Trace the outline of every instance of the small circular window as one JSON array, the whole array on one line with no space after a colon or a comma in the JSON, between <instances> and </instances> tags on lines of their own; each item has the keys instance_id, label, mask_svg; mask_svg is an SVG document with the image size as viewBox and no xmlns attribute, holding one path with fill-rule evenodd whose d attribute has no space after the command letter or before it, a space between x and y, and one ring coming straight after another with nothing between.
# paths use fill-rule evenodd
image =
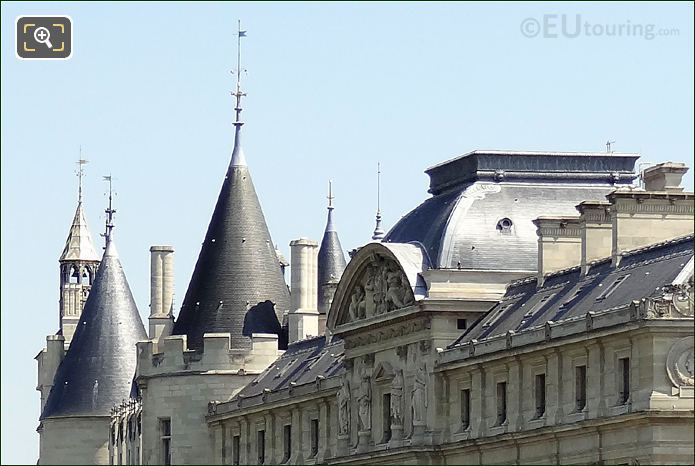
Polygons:
<instances>
[{"instance_id":1,"label":"small circular window","mask_svg":"<svg viewBox=\"0 0 695 466\"><path fill-rule=\"evenodd\" d=\"M496 228L502 233L510 233L513 225L513 222L508 218L503 218L498 221Z\"/></svg>"}]
</instances>

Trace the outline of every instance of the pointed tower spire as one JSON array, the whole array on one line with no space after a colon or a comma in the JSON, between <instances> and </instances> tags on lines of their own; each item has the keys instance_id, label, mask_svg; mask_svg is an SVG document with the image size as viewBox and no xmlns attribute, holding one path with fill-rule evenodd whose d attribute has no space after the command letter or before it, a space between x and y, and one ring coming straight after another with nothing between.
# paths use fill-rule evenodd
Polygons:
<instances>
[{"instance_id":1,"label":"pointed tower spire","mask_svg":"<svg viewBox=\"0 0 695 466\"><path fill-rule=\"evenodd\" d=\"M231 160L194 270L176 322L172 331L172 335L186 335L189 349L203 349L204 333L230 333L232 349L251 349L251 334L256 333L273 333L279 335L279 342L286 341L281 326L282 315L290 306L289 292L278 263L278 258L241 147L240 132L243 124L241 120L241 97L245 95L241 90L240 75L242 71L240 50L237 55L237 81L236 90L233 94L236 98L235 140ZM238 36L238 47L241 38L246 36L239 23Z\"/></svg>"},{"instance_id":2,"label":"pointed tower spire","mask_svg":"<svg viewBox=\"0 0 695 466\"><path fill-rule=\"evenodd\" d=\"M81 158L75 163L79 166L76 174L78 178L78 203L65 245L59 259L60 267L60 287L59 320L60 328L65 340L65 344L69 345L71 341L98 268L100 260L93 243L83 207L83 186L84 166L88 161Z\"/></svg>"},{"instance_id":3,"label":"pointed tower spire","mask_svg":"<svg viewBox=\"0 0 695 466\"><path fill-rule=\"evenodd\" d=\"M384 238L385 234L381 224L382 220L380 209L380 175L381 173L380 168L380 164L378 161L377 178L377 203L376 222L375 229L373 233L372 240L380 241Z\"/></svg>"},{"instance_id":4,"label":"pointed tower spire","mask_svg":"<svg viewBox=\"0 0 695 466\"><path fill-rule=\"evenodd\" d=\"M147 338L147 336L112 239L109 235L107 244L82 313L69 349L55 375L54 384L42 413L41 420L49 417L62 418L74 416L109 416L111 407L130 395L137 357L135 343ZM74 420L67 419L63 428L69 430Z\"/></svg>"},{"instance_id":5,"label":"pointed tower spire","mask_svg":"<svg viewBox=\"0 0 695 466\"><path fill-rule=\"evenodd\" d=\"M318 303L320 318L319 331L322 332L321 326L321 322L325 323L325 318L331 303L338 283L346 266L346 262L335 225L333 219L334 208L333 203L332 182L329 180L328 193L327 222L318 255Z\"/></svg>"},{"instance_id":6,"label":"pointed tower spire","mask_svg":"<svg viewBox=\"0 0 695 466\"><path fill-rule=\"evenodd\" d=\"M241 24L239 19L238 24L238 28L237 47L238 45L236 76L236 86L235 91L231 94L236 98L235 113L235 122L233 123L235 127L235 136L234 145L230 166L246 166L246 161L241 142L241 128L244 124L241 118L242 107L241 104L241 98L247 95L241 90L241 75L244 70L241 67L241 38L246 36L246 31L241 30Z\"/></svg>"}]
</instances>

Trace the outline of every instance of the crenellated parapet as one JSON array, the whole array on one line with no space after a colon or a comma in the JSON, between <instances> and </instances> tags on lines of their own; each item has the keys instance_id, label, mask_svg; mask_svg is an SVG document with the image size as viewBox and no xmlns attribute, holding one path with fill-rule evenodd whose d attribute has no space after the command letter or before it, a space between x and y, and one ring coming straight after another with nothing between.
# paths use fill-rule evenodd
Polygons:
<instances>
[{"instance_id":1,"label":"crenellated parapet","mask_svg":"<svg viewBox=\"0 0 695 466\"><path fill-rule=\"evenodd\" d=\"M231 349L231 333L206 333L203 337L203 350L197 350L189 349L186 335L175 335L156 340L141 341L137 343L138 360L136 373L138 378L156 377L176 373L202 374L206 373L247 375L260 373L283 352L278 349L278 336L274 334L252 334L252 347L248 349Z\"/></svg>"}]
</instances>

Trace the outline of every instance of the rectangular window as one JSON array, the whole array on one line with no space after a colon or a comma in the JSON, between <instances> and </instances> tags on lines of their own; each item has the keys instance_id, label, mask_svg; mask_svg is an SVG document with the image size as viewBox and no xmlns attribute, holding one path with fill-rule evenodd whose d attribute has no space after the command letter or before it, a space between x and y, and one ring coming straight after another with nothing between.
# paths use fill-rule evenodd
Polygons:
<instances>
[{"instance_id":1,"label":"rectangular window","mask_svg":"<svg viewBox=\"0 0 695 466\"><path fill-rule=\"evenodd\" d=\"M546 379L545 374L537 374L535 377L535 418L541 418L545 414L546 406Z\"/></svg>"},{"instance_id":2,"label":"rectangular window","mask_svg":"<svg viewBox=\"0 0 695 466\"><path fill-rule=\"evenodd\" d=\"M630 393L630 358L620 358L619 361L619 372L620 376L619 389L619 404L624 404L628 401Z\"/></svg>"},{"instance_id":3,"label":"rectangular window","mask_svg":"<svg viewBox=\"0 0 695 466\"><path fill-rule=\"evenodd\" d=\"M292 432L291 429L291 425L285 425L283 429L283 439L284 453L283 462L289 461L292 452L291 449L292 445L291 444L292 440L291 436Z\"/></svg>"},{"instance_id":4,"label":"rectangular window","mask_svg":"<svg viewBox=\"0 0 695 466\"><path fill-rule=\"evenodd\" d=\"M265 431L260 429L257 433L257 452L258 464L265 464Z\"/></svg>"},{"instance_id":5,"label":"rectangular window","mask_svg":"<svg viewBox=\"0 0 695 466\"><path fill-rule=\"evenodd\" d=\"M506 382L497 383L497 391L496 395L497 403L497 425L501 425L506 421L507 417L507 408L506 404L507 400L506 386Z\"/></svg>"},{"instance_id":6,"label":"rectangular window","mask_svg":"<svg viewBox=\"0 0 695 466\"><path fill-rule=\"evenodd\" d=\"M575 371L575 393L576 409L578 412L583 410L586 406L587 396L586 388L587 384L586 376L587 378L586 368L585 364L580 366L576 366Z\"/></svg>"},{"instance_id":7,"label":"rectangular window","mask_svg":"<svg viewBox=\"0 0 695 466\"><path fill-rule=\"evenodd\" d=\"M311 457L316 456L318 452L319 442L319 419L312 419L310 428L311 440Z\"/></svg>"},{"instance_id":8,"label":"rectangular window","mask_svg":"<svg viewBox=\"0 0 695 466\"><path fill-rule=\"evenodd\" d=\"M240 463L240 437L239 435L235 435L232 439L232 464L235 465L239 465Z\"/></svg>"},{"instance_id":9,"label":"rectangular window","mask_svg":"<svg viewBox=\"0 0 695 466\"><path fill-rule=\"evenodd\" d=\"M461 390L461 421L463 430L467 429L470 425L470 389Z\"/></svg>"},{"instance_id":10,"label":"rectangular window","mask_svg":"<svg viewBox=\"0 0 695 466\"><path fill-rule=\"evenodd\" d=\"M382 410L383 414L382 418L383 432L383 443L388 442L391 438L391 393L383 394L382 406Z\"/></svg>"},{"instance_id":11,"label":"rectangular window","mask_svg":"<svg viewBox=\"0 0 695 466\"><path fill-rule=\"evenodd\" d=\"M467 320L465 319L457 319L457 329L459 330L463 330L467 328Z\"/></svg>"},{"instance_id":12,"label":"rectangular window","mask_svg":"<svg viewBox=\"0 0 695 466\"><path fill-rule=\"evenodd\" d=\"M607 298L631 275L627 274L617 278L611 285L607 287L605 291L599 295L596 299L596 301L601 301Z\"/></svg>"},{"instance_id":13,"label":"rectangular window","mask_svg":"<svg viewBox=\"0 0 695 466\"><path fill-rule=\"evenodd\" d=\"M162 464L167 465L171 465L171 422L170 418L161 418L160 421L160 429L161 451L161 456Z\"/></svg>"}]
</instances>

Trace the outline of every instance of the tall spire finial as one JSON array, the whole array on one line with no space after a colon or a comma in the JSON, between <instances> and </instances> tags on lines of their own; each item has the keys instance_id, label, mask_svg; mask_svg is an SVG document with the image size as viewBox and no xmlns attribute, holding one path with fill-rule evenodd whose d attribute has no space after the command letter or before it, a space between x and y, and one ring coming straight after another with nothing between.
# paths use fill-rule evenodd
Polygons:
<instances>
[{"instance_id":1,"label":"tall spire finial","mask_svg":"<svg viewBox=\"0 0 695 466\"><path fill-rule=\"evenodd\" d=\"M241 38L246 36L246 31L241 29L241 23L239 19L238 23L237 46L237 67L235 71L237 79L236 80L236 88L232 95L236 98L235 113L235 122L233 123L235 127L235 136L234 147L232 157L231 166L245 166L246 164L244 153L241 147L240 132L243 123L241 120L241 111L242 113L241 98L247 95L241 90L241 74L243 70L241 66Z\"/></svg>"},{"instance_id":2,"label":"tall spire finial","mask_svg":"<svg viewBox=\"0 0 695 466\"><path fill-rule=\"evenodd\" d=\"M376 224L375 229L373 233L372 239L380 241L385 237L385 233L381 225L382 219L380 209L380 173L381 175L380 166L380 162L378 162L377 167L377 201Z\"/></svg>"},{"instance_id":3,"label":"tall spire finial","mask_svg":"<svg viewBox=\"0 0 695 466\"><path fill-rule=\"evenodd\" d=\"M83 179L84 171L83 166L88 163L88 160L82 158L82 147L80 144L80 157L76 163L78 166L77 177L78 175L78 203L82 203L82 197Z\"/></svg>"},{"instance_id":4,"label":"tall spire finial","mask_svg":"<svg viewBox=\"0 0 695 466\"><path fill-rule=\"evenodd\" d=\"M329 180L328 185L328 197L327 195L328 203L328 209L331 210L334 208L332 204L334 197L332 194L332 182L333 181Z\"/></svg>"},{"instance_id":5,"label":"tall spire finial","mask_svg":"<svg viewBox=\"0 0 695 466\"><path fill-rule=\"evenodd\" d=\"M106 244L108 245L111 239L112 231L114 227L113 220L113 214L117 211L112 208L112 199L113 195L112 190L112 178L111 174L107 176L103 176L103 180L108 182L109 186L109 200L108 207L105 211L106 213L105 232L103 235L105 238Z\"/></svg>"}]
</instances>

